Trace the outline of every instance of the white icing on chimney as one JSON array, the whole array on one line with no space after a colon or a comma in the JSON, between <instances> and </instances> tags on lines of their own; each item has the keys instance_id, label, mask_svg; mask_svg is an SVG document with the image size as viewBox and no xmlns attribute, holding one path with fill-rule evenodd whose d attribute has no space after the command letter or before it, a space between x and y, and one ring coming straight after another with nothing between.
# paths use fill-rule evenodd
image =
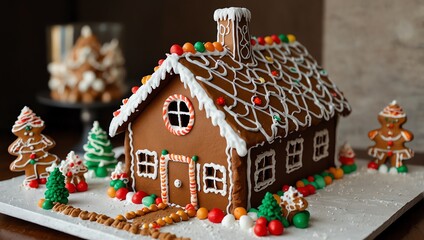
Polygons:
<instances>
[{"instance_id":1,"label":"white icing on chimney","mask_svg":"<svg viewBox=\"0 0 424 240\"><path fill-rule=\"evenodd\" d=\"M245 8L240 8L230 7L232 8L217 9L214 13L214 20L217 21L217 42L219 42L224 46L229 49L232 54L234 59L238 61L242 61L246 63L253 63L252 52L250 41L250 36L248 24L249 24L251 18L251 14L249 10Z\"/></svg>"},{"instance_id":2,"label":"white icing on chimney","mask_svg":"<svg viewBox=\"0 0 424 240\"><path fill-rule=\"evenodd\" d=\"M92 35L92 32L90 27L86 25L82 27L81 31L81 35L84 37L88 37Z\"/></svg>"}]
</instances>

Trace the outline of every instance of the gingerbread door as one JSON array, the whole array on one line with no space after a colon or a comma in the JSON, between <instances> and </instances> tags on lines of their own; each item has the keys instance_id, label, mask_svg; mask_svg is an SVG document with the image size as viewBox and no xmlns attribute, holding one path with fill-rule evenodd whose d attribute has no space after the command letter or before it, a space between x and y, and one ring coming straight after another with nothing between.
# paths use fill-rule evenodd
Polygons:
<instances>
[{"instance_id":1,"label":"gingerbread door","mask_svg":"<svg viewBox=\"0 0 424 240\"><path fill-rule=\"evenodd\" d=\"M170 203L177 204L181 206L184 206L190 202L193 206L197 206L197 187L195 175L195 162L189 157L182 155L170 154L166 152L162 152L167 153L161 156L160 160L161 194L162 199L164 203Z\"/></svg>"}]
</instances>

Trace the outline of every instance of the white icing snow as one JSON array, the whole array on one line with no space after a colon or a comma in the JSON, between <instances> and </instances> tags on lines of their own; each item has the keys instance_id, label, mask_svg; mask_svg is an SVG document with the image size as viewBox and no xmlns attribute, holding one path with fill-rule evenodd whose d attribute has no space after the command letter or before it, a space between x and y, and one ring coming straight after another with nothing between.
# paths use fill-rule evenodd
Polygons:
<instances>
[{"instance_id":1,"label":"white icing snow","mask_svg":"<svg viewBox=\"0 0 424 240\"><path fill-rule=\"evenodd\" d=\"M224 20L233 20L240 21L243 17L248 21L250 21L251 17L251 14L249 10L245 8L241 8L231 7L230 8L226 8L220 9L215 10L214 15L214 19L215 21Z\"/></svg>"}]
</instances>

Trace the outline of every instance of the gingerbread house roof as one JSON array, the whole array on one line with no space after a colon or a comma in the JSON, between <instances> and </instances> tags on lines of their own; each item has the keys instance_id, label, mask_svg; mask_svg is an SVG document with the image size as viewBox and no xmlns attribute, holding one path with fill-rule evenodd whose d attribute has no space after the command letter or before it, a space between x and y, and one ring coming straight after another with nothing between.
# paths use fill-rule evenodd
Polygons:
<instances>
[{"instance_id":1,"label":"gingerbread house roof","mask_svg":"<svg viewBox=\"0 0 424 240\"><path fill-rule=\"evenodd\" d=\"M261 38L252 38L247 34L249 41L244 45L239 43L245 38L236 32L237 46L232 45L225 42L229 39L220 39L218 32L218 43L222 42L225 48L220 49L218 44L216 48L202 51L177 53L168 54L158 70L152 74L151 78L135 92L121 108L118 115L113 118L110 126L109 133L112 137L117 133L125 130L126 125L140 113L148 99L164 81L171 78L173 74L178 74L185 88L189 89L193 98L198 100L200 108L205 110L207 118L210 118L214 126L219 126L221 135L226 139L228 147L235 149L240 156L245 156L249 147L265 141L272 142L277 137L283 137L293 132L299 131L325 120L329 120L337 114L346 115L350 112L351 107L340 90L329 79L327 73L308 52L306 48L295 40L293 36L288 37L283 35ZM232 19L221 13L215 13L215 20L225 19L225 25L230 21L235 25L250 21L250 14L241 13ZM236 25L236 29L243 29Z\"/></svg>"}]
</instances>

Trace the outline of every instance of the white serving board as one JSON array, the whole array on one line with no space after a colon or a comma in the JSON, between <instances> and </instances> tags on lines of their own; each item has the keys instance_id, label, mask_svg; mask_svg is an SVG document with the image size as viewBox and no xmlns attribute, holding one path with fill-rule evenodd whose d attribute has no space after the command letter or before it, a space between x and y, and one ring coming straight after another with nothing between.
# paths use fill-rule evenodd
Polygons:
<instances>
[{"instance_id":1,"label":"white serving board","mask_svg":"<svg viewBox=\"0 0 424 240\"><path fill-rule=\"evenodd\" d=\"M284 234L280 236L256 237L252 231L243 231L236 225L230 228L204 220L193 218L188 221L164 227L160 231L175 233L178 236L204 240L213 239L233 240L239 239L355 239L374 238L405 212L424 197L424 166L409 166L409 173L405 175L395 175L376 173L369 173L366 168L367 161L357 161L358 171L343 178L307 197L311 217L309 229L298 229L293 226L286 228ZM0 212L5 214L86 239L140 239L141 236L93 222L85 221L48 210L43 210L37 206L38 200L44 197L45 185L38 189L25 190L22 186L23 176L22 176L0 182ZM68 204L91 212L102 213L112 217L134 210L140 209L143 205L137 205L123 201L122 202L109 198L106 193L109 181L105 179L88 179L89 191L70 195Z\"/></svg>"}]
</instances>

